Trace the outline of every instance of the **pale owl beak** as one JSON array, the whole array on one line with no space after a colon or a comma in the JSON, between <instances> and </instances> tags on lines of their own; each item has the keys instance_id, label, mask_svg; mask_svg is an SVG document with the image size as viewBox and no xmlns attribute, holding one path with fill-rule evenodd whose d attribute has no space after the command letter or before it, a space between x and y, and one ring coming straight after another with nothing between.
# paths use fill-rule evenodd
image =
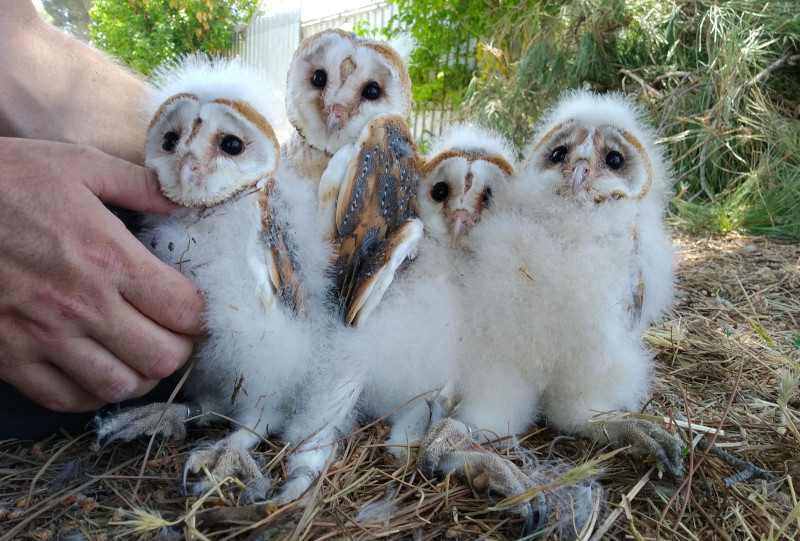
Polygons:
<instances>
[{"instance_id":1,"label":"pale owl beak","mask_svg":"<svg viewBox=\"0 0 800 541\"><path fill-rule=\"evenodd\" d=\"M181 189L185 192L191 189L197 185L199 176L198 169L198 165L196 159L191 155L184 159L179 172L179 180Z\"/></svg>"},{"instance_id":2,"label":"pale owl beak","mask_svg":"<svg viewBox=\"0 0 800 541\"><path fill-rule=\"evenodd\" d=\"M588 160L582 159L577 161L572 169L570 188L575 196L586 187L588 178L589 168Z\"/></svg>"},{"instance_id":3,"label":"pale owl beak","mask_svg":"<svg viewBox=\"0 0 800 541\"><path fill-rule=\"evenodd\" d=\"M455 247L459 246L461 239L466 236L475 224L475 221L470 213L464 209L459 209L450 216L447 224L451 234L451 244Z\"/></svg>"},{"instance_id":4,"label":"pale owl beak","mask_svg":"<svg viewBox=\"0 0 800 541\"><path fill-rule=\"evenodd\" d=\"M331 108L326 120L325 128L327 137L330 137L331 134L340 129L349 116L347 111L344 106L335 103Z\"/></svg>"}]
</instances>

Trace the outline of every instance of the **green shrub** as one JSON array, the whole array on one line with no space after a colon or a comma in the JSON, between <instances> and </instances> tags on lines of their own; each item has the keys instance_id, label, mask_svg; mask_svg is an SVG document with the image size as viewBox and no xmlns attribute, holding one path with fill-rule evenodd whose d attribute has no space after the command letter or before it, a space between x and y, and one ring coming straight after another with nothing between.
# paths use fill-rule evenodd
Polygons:
<instances>
[{"instance_id":1,"label":"green shrub","mask_svg":"<svg viewBox=\"0 0 800 541\"><path fill-rule=\"evenodd\" d=\"M403 16L393 22L396 31L407 29L416 35L425 53L413 57L416 65L411 74L417 100L434 85L432 74L450 73L438 94L462 117L485 124L507 135L520 149L524 149L533 123L564 89L580 87L598 91L619 90L636 94L651 115L675 161L679 189L673 204L675 221L688 228L722 234L740 232L800 239L800 151L800 13L794 1L762 2L750 0L578 0L501 2L497 0L464 0L452 6L447 24L431 25L427 3L417 0L397 0ZM462 60L451 69L442 67L455 38L471 44L472 61ZM433 20L443 20L443 13L434 12ZM462 76L470 70L468 84Z\"/></svg>"}]
</instances>

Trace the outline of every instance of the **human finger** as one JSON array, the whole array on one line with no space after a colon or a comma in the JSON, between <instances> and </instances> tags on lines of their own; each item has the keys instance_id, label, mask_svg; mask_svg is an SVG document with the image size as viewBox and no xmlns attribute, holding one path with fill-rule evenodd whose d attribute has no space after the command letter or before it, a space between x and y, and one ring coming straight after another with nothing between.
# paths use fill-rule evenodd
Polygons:
<instances>
[{"instance_id":1,"label":"human finger","mask_svg":"<svg viewBox=\"0 0 800 541\"><path fill-rule=\"evenodd\" d=\"M156 176L152 171L141 166L101 153L97 153L92 149L85 150L98 156L92 156L93 169L90 176L86 177L84 182L97 198L104 202L134 211L162 214L169 213L178 207L162 195Z\"/></svg>"},{"instance_id":2,"label":"human finger","mask_svg":"<svg viewBox=\"0 0 800 541\"><path fill-rule=\"evenodd\" d=\"M18 366L14 372L7 375L7 381L30 399L51 410L55 411L76 413L95 410L103 406L106 402L85 389L58 367L48 363L37 363Z\"/></svg>"},{"instance_id":3,"label":"human finger","mask_svg":"<svg viewBox=\"0 0 800 541\"><path fill-rule=\"evenodd\" d=\"M87 393L96 397L104 403L116 403L143 395L154 387L158 382L158 378L148 378L118 357L103 344L90 337L81 336L70 339L58 357L53 359L52 364L62 370L66 376L79 384Z\"/></svg>"},{"instance_id":4,"label":"human finger","mask_svg":"<svg viewBox=\"0 0 800 541\"><path fill-rule=\"evenodd\" d=\"M102 324L93 326L88 332L96 341L100 343L122 362L133 369L147 379L161 379L170 375L181 366L190 355L193 348L193 341L189 336L172 331L156 323L150 318L145 316L125 300L121 299L118 305L112 307L114 315Z\"/></svg>"},{"instance_id":5,"label":"human finger","mask_svg":"<svg viewBox=\"0 0 800 541\"><path fill-rule=\"evenodd\" d=\"M120 293L126 301L157 323L175 332L192 335L201 335L204 331L204 322L203 318L204 300L200 291L193 282L177 271L156 258L140 245L137 251L141 250L141 263L123 277L125 281L120 284Z\"/></svg>"}]
</instances>

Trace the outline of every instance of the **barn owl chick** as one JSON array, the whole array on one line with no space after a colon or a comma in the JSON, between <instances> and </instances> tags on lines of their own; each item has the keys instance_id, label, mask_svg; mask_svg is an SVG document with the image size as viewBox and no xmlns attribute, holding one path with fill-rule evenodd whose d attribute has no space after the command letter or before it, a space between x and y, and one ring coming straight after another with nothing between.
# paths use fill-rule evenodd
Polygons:
<instances>
[{"instance_id":1,"label":"barn owl chick","mask_svg":"<svg viewBox=\"0 0 800 541\"><path fill-rule=\"evenodd\" d=\"M411 98L411 85L403 54L388 43L357 37L353 34L332 28L305 38L295 52L287 74L286 107L288 117L295 130L281 150L282 158L304 177L319 181L332 155L345 145L355 143L370 118L383 113L393 113L404 117L410 112Z\"/></svg>"},{"instance_id":2,"label":"barn owl chick","mask_svg":"<svg viewBox=\"0 0 800 541\"><path fill-rule=\"evenodd\" d=\"M509 180L513 176L515 159L509 144L500 136L483 128L467 124L456 124L449 127L445 134L433 147L421 168L421 183L418 189L418 199L419 211L427 233L442 242L449 242L455 247L460 246L474 225L479 221L483 211L491 206L493 195L499 185Z\"/></svg>"},{"instance_id":3,"label":"barn owl chick","mask_svg":"<svg viewBox=\"0 0 800 541\"><path fill-rule=\"evenodd\" d=\"M332 403L342 403L357 394L357 412L364 423L386 418L392 426L385 445L403 463L410 458L417 443L422 440L433 421L446 415L459 373L459 362L467 352L463 349L467 308L459 285L467 252L452 247L449 234L443 243L427 234L415 246L416 257L390 266L385 294L356 325L339 329L333 333L326 355L337 369L331 378L325 378L325 389L339 394L339 400L327 399ZM402 119L393 115L382 115L372 120L360 139L359 150L338 152L322 179L335 185L329 177L332 166L356 183L348 184L350 194L368 190L377 195L379 204L361 216L381 216L381 209L390 201L402 200L415 194L406 192L404 198L398 196L398 186L406 186L406 190L423 185L415 147L409 144L410 134ZM457 463L465 457L471 460L471 472L487 482L479 486L512 497L534 487L536 478L497 453L461 448L438 454L436 464ZM538 519L545 516L545 510L525 504L526 525L534 530ZM576 493L568 505L557 507L563 516L572 516L572 507L592 500ZM395 223L403 216L408 224L416 206L407 203L396 205L408 211L392 218ZM336 206L340 211L332 221L341 223L353 207L346 204ZM361 235L369 236L361 221L355 231L365 230ZM392 259L379 253L376 262ZM347 231L347 227L339 227L339 233ZM343 196L337 203L351 199ZM402 234L403 226L395 230Z\"/></svg>"},{"instance_id":4,"label":"barn owl chick","mask_svg":"<svg viewBox=\"0 0 800 541\"><path fill-rule=\"evenodd\" d=\"M328 354L340 368L339 377L359 387L358 412L362 418L373 420L391 414L392 432L387 443L391 452L404 457L409 445L422 437L430 424L431 414L430 400L457 377L462 315L463 311L457 283L453 278L455 253L448 244L423 235L423 226L417 215L417 189L421 182L419 157L409 129L401 117L394 115L379 115L371 120L361 137L357 153L344 148L337 153L325 174L320 190L336 187L339 174L352 181L342 183L329 205L336 209L322 215L333 221L337 245L345 250L335 265L337 282L353 268L360 268L371 279L352 293L341 287L342 302L366 297L360 313L354 325L333 333ZM374 194L372 207L360 211L361 218L355 222L352 215L362 205L352 205L361 191ZM384 218L384 208L397 207L398 211ZM372 240L385 235L387 242L382 246ZM350 245L362 245L361 252L350 249ZM413 250L415 256L412 262L406 259ZM341 172L331 176L331 166Z\"/></svg>"},{"instance_id":5,"label":"barn owl chick","mask_svg":"<svg viewBox=\"0 0 800 541\"><path fill-rule=\"evenodd\" d=\"M300 407L312 398L307 395L320 362L317 354L327 332L331 310L328 296L332 286L329 272L330 246L320 238L316 217L316 194L308 182L298 182L295 173L278 166L279 147L264 113L276 106L266 98L268 85L239 62L192 57L159 72L152 98L154 115L147 134L146 165L154 170L164 193L185 206L169 216L153 216L141 237L157 256L190 277L204 294L206 336L197 343L195 364L182 391L191 404L151 405L97 421L100 438L127 439L144 434L183 435L183 422L189 413L215 413L234 419L239 427L211 447L194 449L186 462L186 471L197 471L204 463L217 479L240 473L246 480L261 478L261 473L248 451L271 432L281 434ZM305 477L308 469L304 462L290 460L290 469ZM200 482L198 488L204 490L209 483Z\"/></svg>"},{"instance_id":6,"label":"barn owl chick","mask_svg":"<svg viewBox=\"0 0 800 541\"><path fill-rule=\"evenodd\" d=\"M498 436L522 432L542 416L560 431L587 435L654 456L673 476L681 475L681 445L673 436L650 422L623 415L638 410L646 400L652 384L652 355L641 342L642 329L666 310L673 291L673 250L662 220L673 177L663 152L635 106L620 95L598 95L587 92L568 92L542 120L524 167L502 193L496 195L496 211L484 218L479 229L473 230L474 256L464 276L466 305L482 307L469 313L467 354L463 365L460 399L453 418Z\"/></svg>"},{"instance_id":7,"label":"barn owl chick","mask_svg":"<svg viewBox=\"0 0 800 541\"><path fill-rule=\"evenodd\" d=\"M577 204L582 202L589 207L611 200L627 200L636 211L629 222L636 260L632 270L631 324L640 332L659 317L672 300L674 292L674 255L669 237L664 231L663 214L671 194L673 182L671 167L661 148L655 141L655 133L644 124L637 109L620 95L598 96L590 93L574 92L565 94L558 106L542 120L534 144L529 150L525 168L539 176L539 186ZM617 119L611 116L627 111Z\"/></svg>"},{"instance_id":8,"label":"barn owl chick","mask_svg":"<svg viewBox=\"0 0 800 541\"><path fill-rule=\"evenodd\" d=\"M262 86L257 74L244 68L238 61L208 61L201 55L185 57L178 67L165 66L155 71L154 81L158 89L150 94L148 107L154 111L146 140L146 166L155 172L164 195L174 202L187 207L213 206L226 200L274 172L278 157L274 150L277 140L270 122L262 112L271 110L269 86Z\"/></svg>"}]
</instances>

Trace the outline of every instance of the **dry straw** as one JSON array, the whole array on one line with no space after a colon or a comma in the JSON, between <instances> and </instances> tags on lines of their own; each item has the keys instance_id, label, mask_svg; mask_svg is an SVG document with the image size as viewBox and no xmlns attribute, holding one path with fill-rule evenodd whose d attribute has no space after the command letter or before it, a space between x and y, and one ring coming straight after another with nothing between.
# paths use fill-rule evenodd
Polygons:
<instances>
[{"instance_id":1,"label":"dry straw","mask_svg":"<svg viewBox=\"0 0 800 541\"><path fill-rule=\"evenodd\" d=\"M549 428L537 428L521 438L521 445L540 460L561 459L576 468L554 483L599 468L604 501L596 504L586 525L576 525L575 536L580 539L751 540L788 540L800 537L800 504L797 496L800 473L800 245L748 238L694 238L678 236L681 252L679 300L670 318L648 332L646 339L658 356L657 385L644 414L676 426L686 441L713 441L721 452L706 453L701 442L686 455L684 482L659 477L654 465L580 439L561 437ZM516 539L523 519L512 512L518 502L489 498L466 482L423 478L412 464L397 466L381 444L387 432L379 422L343 442L341 456L330 460L320 480L312 487L307 506L245 505L239 480L225 480L200 499L183 494L181 469L190 449L199 442L217 440L222 429L192 429L187 442L157 441L149 453L147 440L97 447L92 433L39 441L0 441L0 539L159 539L223 540L228 539ZM283 460L287 448L273 441L262 444L256 452L271 479L284 479ZM737 470L719 457L727 455L771 474L740 481ZM520 462L512 445L494 450Z\"/></svg>"}]
</instances>

